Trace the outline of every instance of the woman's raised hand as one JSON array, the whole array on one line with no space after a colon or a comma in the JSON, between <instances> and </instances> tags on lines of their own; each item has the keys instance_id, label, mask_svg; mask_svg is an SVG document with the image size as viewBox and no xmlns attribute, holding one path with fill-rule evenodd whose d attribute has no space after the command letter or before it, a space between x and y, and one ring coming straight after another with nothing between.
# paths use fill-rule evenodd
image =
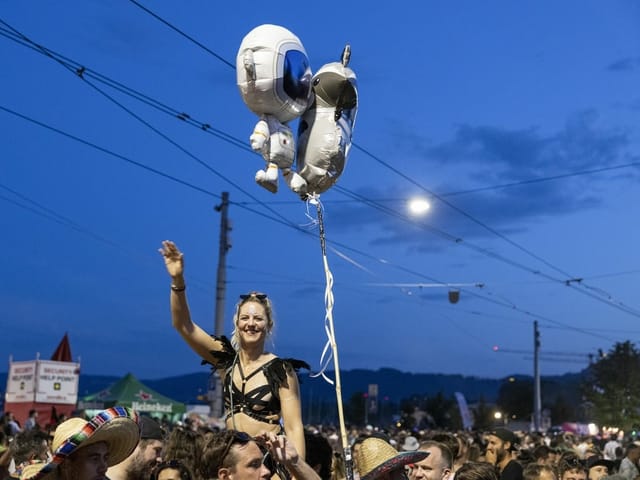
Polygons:
<instances>
[{"instance_id":1,"label":"woman's raised hand","mask_svg":"<svg viewBox=\"0 0 640 480\"><path fill-rule=\"evenodd\" d=\"M158 250L163 256L168 273L174 279L183 275L184 266L183 255L173 241L166 240L162 242L162 247Z\"/></svg>"}]
</instances>

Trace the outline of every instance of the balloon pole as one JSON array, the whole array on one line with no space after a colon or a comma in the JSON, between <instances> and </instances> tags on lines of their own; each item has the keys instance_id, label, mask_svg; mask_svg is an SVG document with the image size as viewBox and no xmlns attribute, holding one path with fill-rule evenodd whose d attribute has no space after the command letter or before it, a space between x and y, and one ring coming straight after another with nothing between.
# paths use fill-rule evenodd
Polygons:
<instances>
[{"instance_id":1,"label":"balloon pole","mask_svg":"<svg viewBox=\"0 0 640 480\"><path fill-rule=\"evenodd\" d=\"M325 301L327 309L327 320L335 373L335 388L342 445L344 453L346 480L353 480L353 463L351 451L347 435L344 417L342 397L338 350L335 338L335 334L332 311L333 305L333 295L332 290L333 278L327 261L325 234L321 203L315 199L318 220L320 241L322 254L327 286L325 294Z\"/></svg>"}]
</instances>

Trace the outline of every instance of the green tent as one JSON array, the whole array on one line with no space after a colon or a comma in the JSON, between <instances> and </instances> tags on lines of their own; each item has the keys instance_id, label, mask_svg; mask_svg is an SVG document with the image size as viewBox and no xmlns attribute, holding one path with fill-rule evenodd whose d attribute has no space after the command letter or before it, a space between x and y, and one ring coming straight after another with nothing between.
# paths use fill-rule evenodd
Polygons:
<instances>
[{"instance_id":1,"label":"green tent","mask_svg":"<svg viewBox=\"0 0 640 480\"><path fill-rule=\"evenodd\" d=\"M154 416L164 416L173 417L177 414L181 414L185 412L186 408L184 404L173 400L149 388L142 383L129 372L126 376L100 392L86 396L78 402L78 408L89 411L102 410L117 405L129 407L139 412Z\"/></svg>"}]
</instances>

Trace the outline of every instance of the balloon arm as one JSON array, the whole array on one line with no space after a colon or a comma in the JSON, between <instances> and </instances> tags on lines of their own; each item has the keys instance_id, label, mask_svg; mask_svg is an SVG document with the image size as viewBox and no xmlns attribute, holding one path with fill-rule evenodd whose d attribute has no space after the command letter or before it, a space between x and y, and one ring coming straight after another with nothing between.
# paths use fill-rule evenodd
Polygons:
<instances>
[{"instance_id":1,"label":"balloon arm","mask_svg":"<svg viewBox=\"0 0 640 480\"><path fill-rule=\"evenodd\" d=\"M351 48L349 44L346 44L343 50L341 57L341 62L344 67L347 67L350 60L351 52Z\"/></svg>"},{"instance_id":2,"label":"balloon arm","mask_svg":"<svg viewBox=\"0 0 640 480\"><path fill-rule=\"evenodd\" d=\"M253 133L250 137L250 143L253 150L257 152L261 152L270 135L269 127L267 121L262 119L255 125Z\"/></svg>"}]
</instances>

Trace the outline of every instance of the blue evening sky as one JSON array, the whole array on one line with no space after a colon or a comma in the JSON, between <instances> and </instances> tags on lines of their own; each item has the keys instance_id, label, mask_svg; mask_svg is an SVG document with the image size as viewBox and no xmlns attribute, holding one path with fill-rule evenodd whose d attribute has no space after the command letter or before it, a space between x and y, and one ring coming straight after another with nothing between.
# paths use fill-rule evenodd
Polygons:
<instances>
[{"instance_id":1,"label":"blue evening sky","mask_svg":"<svg viewBox=\"0 0 640 480\"><path fill-rule=\"evenodd\" d=\"M319 241L304 204L281 181L279 194L272 194L254 184L254 172L264 164L247 146L256 118L243 103L235 83L234 59L243 36L259 24L276 23L293 31L304 44L313 70L338 58L346 42L352 44L351 66L358 76L360 103L349 164L337 185L321 196L334 283L334 322L343 369L390 367L413 372L455 373L491 377L532 372L533 320L539 320L543 354L542 375L576 371L587 366L587 355L609 349L615 341L638 340L640 259L639 121L640 117L640 3L633 1L436 1L350 2L329 0L321 5L196 1L143 1L143 5L203 46L199 46L128 0L0 1L0 133L1 354L19 361L50 355L66 331L84 372L157 378L198 371L200 362L171 328L168 305L169 280L157 250L162 240L173 239L185 253L189 299L195 321L212 331L220 216L214 209L223 190L230 192L231 248L228 255L226 332L237 295L253 289L268 292L276 307L277 327L273 348L278 355L304 358L317 369L324 342L324 273ZM407 198L432 192L430 214L417 220L407 215ZM83 79L55 59L87 69ZM447 292L460 288L459 303L448 303ZM186 112L196 125L177 119L175 113ZM521 353L494 353L496 346ZM34 44L55 52L52 59Z\"/></svg>"}]
</instances>

